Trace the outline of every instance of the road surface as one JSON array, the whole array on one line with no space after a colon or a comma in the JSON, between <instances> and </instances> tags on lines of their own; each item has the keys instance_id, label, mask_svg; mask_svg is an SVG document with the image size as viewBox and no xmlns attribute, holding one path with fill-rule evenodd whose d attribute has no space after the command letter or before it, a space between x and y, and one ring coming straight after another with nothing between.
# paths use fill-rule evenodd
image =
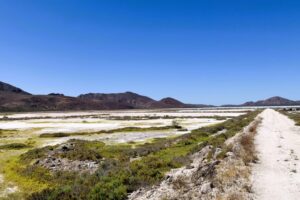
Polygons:
<instances>
[{"instance_id":1,"label":"road surface","mask_svg":"<svg viewBox=\"0 0 300 200\"><path fill-rule=\"evenodd\" d=\"M252 178L253 184L253 191L257 200L299 200L300 198L300 127L297 127L293 121L284 115L271 109L267 109L260 115L263 119L262 123L258 130L255 140L256 149L258 154L259 162L254 165Z\"/></svg>"}]
</instances>

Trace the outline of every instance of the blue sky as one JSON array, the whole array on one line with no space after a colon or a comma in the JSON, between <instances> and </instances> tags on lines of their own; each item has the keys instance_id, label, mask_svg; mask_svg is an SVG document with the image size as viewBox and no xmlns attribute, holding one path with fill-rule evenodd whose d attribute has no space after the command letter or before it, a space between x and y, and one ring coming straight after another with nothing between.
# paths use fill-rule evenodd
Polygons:
<instances>
[{"instance_id":1,"label":"blue sky","mask_svg":"<svg viewBox=\"0 0 300 200\"><path fill-rule=\"evenodd\" d=\"M13 84L32 93L43 94L58 92L68 95L76 95L89 92L115 92L132 91L158 99L168 96L174 97L189 103L204 103L215 104L240 103L250 100L255 100L277 95L300 100L299 86L300 80L300 2L287 0L217 0L118 0L81 0L0 0L0 80Z\"/></svg>"}]
</instances>

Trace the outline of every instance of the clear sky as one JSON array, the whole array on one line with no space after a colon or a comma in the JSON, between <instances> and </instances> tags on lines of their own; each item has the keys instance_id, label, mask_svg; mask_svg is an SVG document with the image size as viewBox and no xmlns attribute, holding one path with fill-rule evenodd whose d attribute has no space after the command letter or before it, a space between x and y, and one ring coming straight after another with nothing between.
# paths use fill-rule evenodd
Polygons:
<instances>
[{"instance_id":1,"label":"clear sky","mask_svg":"<svg viewBox=\"0 0 300 200\"><path fill-rule=\"evenodd\" d=\"M256 100L277 95L300 101L300 1L284 0L196 0L94 0L0 0L0 80L17 86L29 92L37 94L46 94L52 92L59 92L68 95L76 95L89 92L117 92L132 91L158 99L168 96L174 97L188 103L204 103L215 104L240 103L250 100Z\"/></svg>"}]
</instances>

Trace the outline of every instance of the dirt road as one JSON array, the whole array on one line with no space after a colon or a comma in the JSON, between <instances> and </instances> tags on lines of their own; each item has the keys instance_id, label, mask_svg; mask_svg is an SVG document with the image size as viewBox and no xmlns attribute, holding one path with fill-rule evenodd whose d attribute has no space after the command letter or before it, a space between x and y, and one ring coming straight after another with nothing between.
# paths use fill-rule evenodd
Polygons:
<instances>
[{"instance_id":1,"label":"dirt road","mask_svg":"<svg viewBox=\"0 0 300 200\"><path fill-rule=\"evenodd\" d=\"M254 165L252 178L255 197L255 199L262 200L296 200L300 199L300 128L296 126L292 120L276 111L267 108L261 115L263 119L262 123L258 130L255 140L256 149L258 153L259 163Z\"/></svg>"}]
</instances>

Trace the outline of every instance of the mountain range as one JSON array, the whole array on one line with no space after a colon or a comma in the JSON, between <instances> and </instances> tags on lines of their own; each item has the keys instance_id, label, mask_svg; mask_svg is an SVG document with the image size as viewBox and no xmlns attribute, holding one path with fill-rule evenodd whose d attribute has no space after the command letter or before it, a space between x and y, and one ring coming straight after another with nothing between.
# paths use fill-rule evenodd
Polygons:
<instances>
[{"instance_id":1,"label":"mountain range","mask_svg":"<svg viewBox=\"0 0 300 200\"><path fill-rule=\"evenodd\" d=\"M168 108L191 108L208 107L212 105L194 104L185 104L173 98L169 97L157 101L151 98L131 92L106 94L102 93L94 93L82 94L77 97L72 97L57 93L51 93L47 95L33 95L19 88L0 81L0 111L4 112L31 111L61 111L76 110L99 110L122 109L145 109ZM265 100L254 102L247 102L241 105L231 105L234 106L283 106L300 105L300 101L294 101L280 97L273 97Z\"/></svg>"},{"instance_id":2,"label":"mountain range","mask_svg":"<svg viewBox=\"0 0 300 200\"><path fill-rule=\"evenodd\" d=\"M21 89L6 83L0 81L0 111L55 111L78 110L97 110L120 109L144 109L167 108L180 108L196 106L197 105L191 105L185 104L175 99L169 97L157 101L148 97L144 96L131 92L109 94L97 93L91 93L79 95L78 97L72 97L57 93L51 93L47 95L34 95L27 92Z\"/></svg>"}]
</instances>

